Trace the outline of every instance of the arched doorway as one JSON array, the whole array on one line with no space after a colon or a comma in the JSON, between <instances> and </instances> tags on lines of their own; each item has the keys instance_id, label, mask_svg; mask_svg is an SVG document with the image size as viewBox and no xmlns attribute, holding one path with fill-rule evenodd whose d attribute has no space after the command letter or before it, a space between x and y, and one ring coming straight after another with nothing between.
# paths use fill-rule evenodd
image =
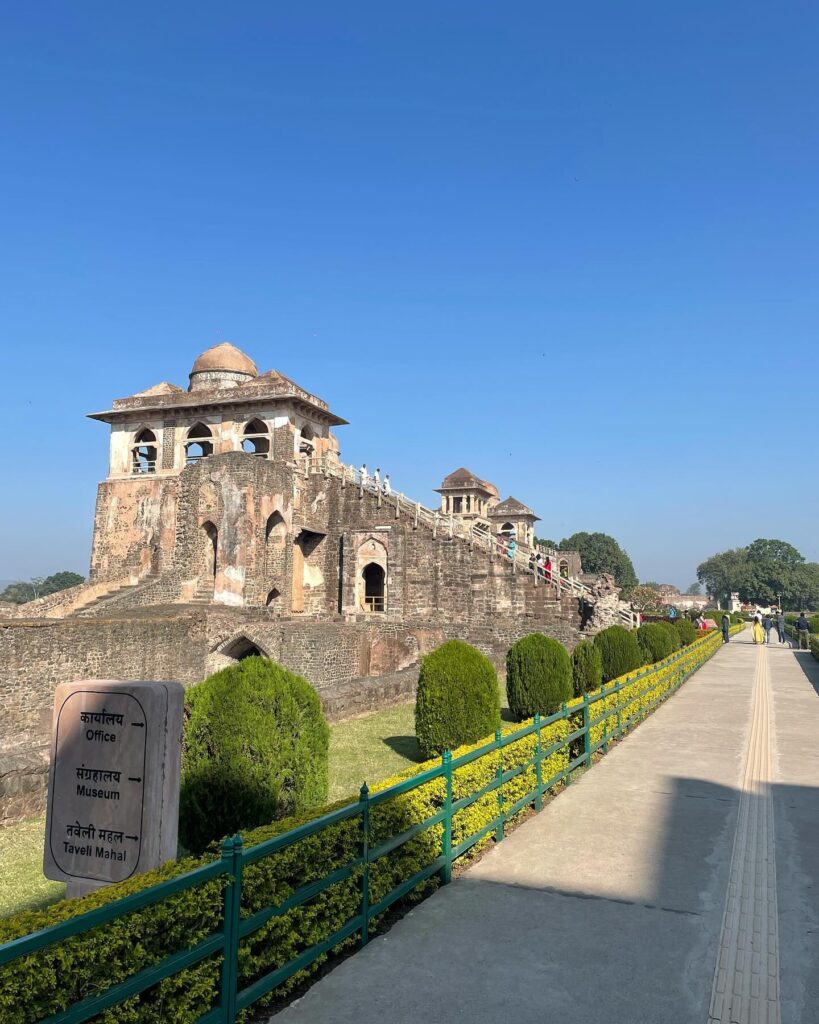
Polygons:
<instances>
[{"instance_id":1,"label":"arched doorway","mask_svg":"<svg viewBox=\"0 0 819 1024\"><path fill-rule=\"evenodd\" d=\"M227 656L237 661L241 661L246 658L256 656L265 657L264 653L251 641L246 637L240 636L221 651Z\"/></svg>"},{"instance_id":2,"label":"arched doorway","mask_svg":"<svg viewBox=\"0 0 819 1024\"><path fill-rule=\"evenodd\" d=\"M386 574L382 566L374 562L369 562L362 571L364 609L369 612L381 612L385 611L386 596L385 591Z\"/></svg>"},{"instance_id":3,"label":"arched doorway","mask_svg":"<svg viewBox=\"0 0 819 1024\"><path fill-rule=\"evenodd\" d=\"M202 523L204 559L207 572L214 578L216 574L217 564L218 535L218 531L215 525L209 521Z\"/></svg>"}]
</instances>

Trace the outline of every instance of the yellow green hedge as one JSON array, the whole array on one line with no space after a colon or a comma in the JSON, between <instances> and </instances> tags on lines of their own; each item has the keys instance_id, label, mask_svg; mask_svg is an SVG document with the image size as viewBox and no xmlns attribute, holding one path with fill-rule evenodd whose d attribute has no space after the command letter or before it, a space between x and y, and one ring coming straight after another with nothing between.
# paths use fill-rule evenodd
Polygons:
<instances>
[{"instance_id":1,"label":"yellow green hedge","mask_svg":"<svg viewBox=\"0 0 819 1024\"><path fill-rule=\"evenodd\" d=\"M173 953L196 944L221 926L223 878L175 895L157 904L0 967L0 1020L5 1024L33 1024L88 996L97 994ZM475 794L495 780L499 768L506 773L527 766L503 784L501 804L494 789L452 815L452 848L484 833L463 855L472 856L490 841L501 809L507 817L518 802L531 797L517 812L522 813L534 801L536 736L533 732L500 748L492 739L453 751L452 802ZM331 936L359 913L362 867L357 867L350 875L307 903L274 917L240 943L238 972L241 989ZM241 918L282 903L303 886L322 879L356 859L360 851L360 825L358 817L332 824L244 868ZM216 955L93 1019L109 1024L191 1024L218 1002L220 958ZM721 642L719 634L711 632L657 666L622 678L602 689L603 699L591 704L591 721L621 702L636 698L621 718L622 727L639 722L659 699L664 699L697 664L713 654ZM444 805L447 785L441 776L424 782L405 793L380 801L377 795L442 763L437 759L378 783L371 792L370 849L436 814ZM213 859L213 855L177 862L82 898L0 921L0 944L70 918L189 871ZM443 825L437 823L368 866L371 908L441 855ZM541 779L543 785L565 773L570 762L566 738L582 716L580 699L567 706L574 714L540 727L542 750L561 745L543 760ZM336 804L313 814L287 819L242 835L247 848L280 835L345 804ZM328 953L281 984L267 999L284 996L315 972ZM405 899L418 900L440 883L437 874L417 884ZM488 743L493 745L481 756L463 765L461 759ZM593 748L603 740L603 724L591 727ZM508 727L501 736L514 735L531 725L531 721ZM354 935L339 946L358 942Z\"/></svg>"}]
</instances>

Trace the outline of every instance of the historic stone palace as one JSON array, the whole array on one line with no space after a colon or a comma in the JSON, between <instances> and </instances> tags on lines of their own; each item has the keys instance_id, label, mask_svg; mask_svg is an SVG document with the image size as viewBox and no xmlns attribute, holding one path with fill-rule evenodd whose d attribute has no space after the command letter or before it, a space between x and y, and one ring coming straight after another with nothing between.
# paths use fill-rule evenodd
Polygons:
<instances>
[{"instance_id":1,"label":"historic stone palace","mask_svg":"<svg viewBox=\"0 0 819 1024\"><path fill-rule=\"evenodd\" d=\"M582 577L577 554L537 552L534 545L535 512L512 497L500 502L498 488L463 468L451 473L440 485L441 509L428 510L362 469L344 466L333 429L346 423L326 403L274 370L260 373L251 358L226 342L205 351L193 364L187 390L165 382L114 403L91 418L110 424L109 473L98 488L89 583L0 612L0 696L4 710L0 732L0 824L30 811L42 792L42 747L49 737L49 713L55 684L76 677L196 681L235 658L260 652L305 675L318 688L330 718L352 714L412 695L419 656L451 636L463 638L498 656L514 638L539 629L567 643L624 615L610 582Z\"/></svg>"}]
</instances>

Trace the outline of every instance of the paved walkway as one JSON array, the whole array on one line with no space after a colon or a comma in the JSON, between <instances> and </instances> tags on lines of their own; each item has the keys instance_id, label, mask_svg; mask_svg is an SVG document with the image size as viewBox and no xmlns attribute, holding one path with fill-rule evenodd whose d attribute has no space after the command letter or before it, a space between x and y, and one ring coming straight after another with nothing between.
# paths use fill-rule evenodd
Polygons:
<instances>
[{"instance_id":1,"label":"paved walkway","mask_svg":"<svg viewBox=\"0 0 819 1024\"><path fill-rule=\"evenodd\" d=\"M456 881L416 908L386 934L338 967L274 1019L275 1024L440 1024L454 1022L645 1024L809 1024L819 1021L819 665L810 655L775 646L755 649L746 634L723 649L666 704L588 773Z\"/></svg>"}]
</instances>

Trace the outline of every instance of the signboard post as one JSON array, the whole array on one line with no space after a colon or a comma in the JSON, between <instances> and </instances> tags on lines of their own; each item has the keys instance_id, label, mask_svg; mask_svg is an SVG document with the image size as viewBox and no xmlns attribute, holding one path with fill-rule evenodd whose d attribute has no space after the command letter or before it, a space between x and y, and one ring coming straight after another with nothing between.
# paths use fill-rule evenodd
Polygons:
<instances>
[{"instance_id":1,"label":"signboard post","mask_svg":"<svg viewBox=\"0 0 819 1024\"><path fill-rule=\"evenodd\" d=\"M73 897L151 869L176 857L183 706L183 687L177 682L88 681L60 684L55 692L44 862L44 875L68 883L67 897Z\"/></svg>"}]
</instances>

